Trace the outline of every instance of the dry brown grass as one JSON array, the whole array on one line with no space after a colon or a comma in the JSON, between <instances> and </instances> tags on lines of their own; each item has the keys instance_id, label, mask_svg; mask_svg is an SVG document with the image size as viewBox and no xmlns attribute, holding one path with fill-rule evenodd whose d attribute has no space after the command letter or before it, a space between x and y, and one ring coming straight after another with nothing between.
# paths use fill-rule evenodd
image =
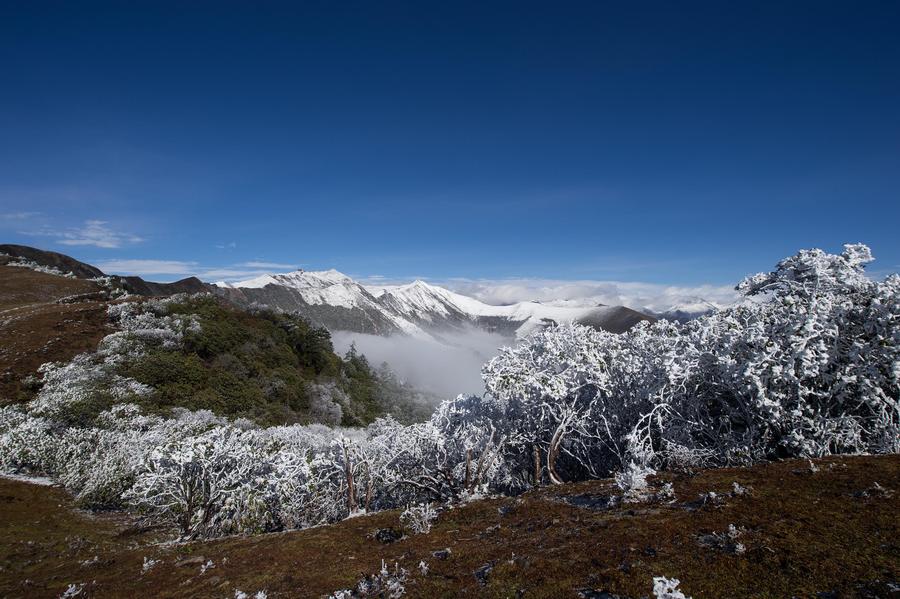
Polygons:
<instances>
[{"instance_id":1,"label":"dry brown grass","mask_svg":"<svg viewBox=\"0 0 900 599\"><path fill-rule=\"evenodd\" d=\"M92 281L58 276L37 272L27 268L6 266L8 258L0 256L0 314L4 314L15 308L33 304L53 303L62 298L70 296L100 291L100 287Z\"/></svg>"},{"instance_id":2,"label":"dry brown grass","mask_svg":"<svg viewBox=\"0 0 900 599\"><path fill-rule=\"evenodd\" d=\"M111 332L106 319L106 303L95 301L79 301L75 303L56 303L61 299L99 292L100 288L94 282L49 275L24 268L0 266L0 363L0 405L28 399L30 394L23 380L34 373L42 363L52 361L67 361L79 353L95 349L102 337Z\"/></svg>"},{"instance_id":3,"label":"dry brown grass","mask_svg":"<svg viewBox=\"0 0 900 599\"><path fill-rule=\"evenodd\" d=\"M601 496L612 492L610 481L597 481L540 489L520 497L482 500L442 512L432 532L383 545L370 536L379 527L399 527L398 512L386 512L309 530L181 545L154 545L162 531L138 531L121 517L99 517L74 511L62 490L0 480L0 595L11 597L57 597L70 583L83 583L88 597L233 597L235 588L250 593L266 588L269 597L315 597L354 585L357 580L380 569L381 560L398 563L412 572L407 588L409 597L577 597L576 590L587 588L635 598L650 595L653 575L681 578L683 591L695 597L816 597L816 593L833 592L840 597L890 597L887 583L900 581L900 456L830 458L816 461L819 471L811 473L805 460L665 476L673 482L678 502L671 504L634 504L603 511L570 505L564 498L578 495ZM700 536L725 531L729 524L744 528L745 553L738 555L699 543ZM734 481L752 489L750 496L727 496L720 504L690 508L700 494L710 491L728 495ZM199 559L177 567L177 562L200 556L216 566L201 576ZM483 586L473 573L484 564L494 565ZM141 576L143 557L161 560L157 566ZM864 493L877 483L894 494ZM450 547L448 559L435 559L432 552ZM431 570L423 577L415 568L423 559ZM96 563L81 565L97 556Z\"/></svg>"}]
</instances>

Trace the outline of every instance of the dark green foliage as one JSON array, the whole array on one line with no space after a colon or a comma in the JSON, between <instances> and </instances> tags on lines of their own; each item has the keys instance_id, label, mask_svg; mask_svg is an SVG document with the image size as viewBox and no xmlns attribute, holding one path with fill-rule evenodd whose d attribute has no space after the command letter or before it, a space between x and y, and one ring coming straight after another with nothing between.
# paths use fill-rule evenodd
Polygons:
<instances>
[{"instance_id":1,"label":"dark green foliage","mask_svg":"<svg viewBox=\"0 0 900 599\"><path fill-rule=\"evenodd\" d=\"M95 392L86 397L79 399L79 401L69 403L64 411L60 415L58 419L61 423L69 427L84 427L89 426L99 414L111 408L115 403L112 396L108 391L98 388Z\"/></svg>"},{"instance_id":2,"label":"dark green foliage","mask_svg":"<svg viewBox=\"0 0 900 599\"><path fill-rule=\"evenodd\" d=\"M353 401L349 410L345 408L343 422L344 426L358 426L370 422L383 413L377 402L377 381L365 356L360 354L356 351L355 346L352 346L343 359L342 387L348 394Z\"/></svg>"},{"instance_id":3,"label":"dark green foliage","mask_svg":"<svg viewBox=\"0 0 900 599\"><path fill-rule=\"evenodd\" d=\"M246 417L265 425L310 422L309 384L334 382L347 397L338 397L343 415L342 424L349 426L365 425L387 412L385 398L397 394L386 394L365 357L352 350L343 360L334 353L329 331L309 325L302 317L268 310L241 311L224 304L212 297L197 296L168 306L168 314L194 315L200 323L199 330L186 333L181 349L156 349L124 365L121 374L153 387L155 392L139 401L148 409L162 413L178 406L194 410L205 409L231 417Z\"/></svg>"}]
</instances>

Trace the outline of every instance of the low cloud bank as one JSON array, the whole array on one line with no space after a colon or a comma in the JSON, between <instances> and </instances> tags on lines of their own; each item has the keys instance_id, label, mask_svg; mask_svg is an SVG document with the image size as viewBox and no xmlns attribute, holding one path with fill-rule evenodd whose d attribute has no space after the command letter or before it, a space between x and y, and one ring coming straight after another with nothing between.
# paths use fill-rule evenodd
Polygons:
<instances>
[{"instance_id":1,"label":"low cloud bank","mask_svg":"<svg viewBox=\"0 0 900 599\"><path fill-rule=\"evenodd\" d=\"M341 354L345 353L353 342L359 352L365 355L374 368L385 362L402 378L418 388L446 397L453 397L461 393L481 394L484 389L480 374L481 367L488 360L497 354L500 347L512 344L513 339L473 329L462 333L442 335L441 342L424 339L399 336L386 337L338 331L332 337L336 351Z\"/></svg>"},{"instance_id":2,"label":"low cloud bank","mask_svg":"<svg viewBox=\"0 0 900 599\"><path fill-rule=\"evenodd\" d=\"M598 281L570 281L547 279L519 279L497 280L452 279L438 283L459 293L473 297L485 303L500 305L527 301L556 302L565 301L586 305L622 305L638 310L663 311L675 305L695 302L701 298L723 308L737 301L738 295L732 285L721 286L711 285L687 286L675 286L636 282Z\"/></svg>"}]
</instances>

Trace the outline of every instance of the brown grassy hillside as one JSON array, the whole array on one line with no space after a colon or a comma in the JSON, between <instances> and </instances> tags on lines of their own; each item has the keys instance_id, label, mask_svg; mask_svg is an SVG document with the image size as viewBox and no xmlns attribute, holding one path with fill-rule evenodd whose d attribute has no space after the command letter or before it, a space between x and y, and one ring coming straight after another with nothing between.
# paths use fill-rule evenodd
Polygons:
<instances>
[{"instance_id":1,"label":"brown grassy hillside","mask_svg":"<svg viewBox=\"0 0 900 599\"><path fill-rule=\"evenodd\" d=\"M91 515L74 510L62 490L0 479L0 597L57 597L71 584L84 584L83 597L234 597L236 588L250 594L265 588L269 597L316 597L353 585L359 579L378 570L383 559L410 570L407 597L650 597L653 576L679 577L683 592L696 598L773 597L896 597L900 570L900 456L834 457L816 461L816 472L804 460L664 476L674 484L676 502L600 507L613 488L611 481L595 481L541 489L519 497L476 501L441 513L431 533L407 537L392 543L382 544L371 534L385 527L400 528L397 512L387 512L304 531L177 545L157 545L167 531L142 529L120 517ZM742 554L723 534L731 524L741 531ZM144 557L159 561L148 572L141 574ZM750 490L746 495L733 495L734 481ZM422 575L416 566L422 559L428 563L429 573ZM700 495L714 491L719 499L700 501ZM211 560L215 567L201 575L201 564ZM442 560L433 554L447 547L451 552Z\"/></svg>"},{"instance_id":2,"label":"brown grassy hillside","mask_svg":"<svg viewBox=\"0 0 900 599\"><path fill-rule=\"evenodd\" d=\"M95 295L102 291L96 283L86 280L56 276L39 272L26 268L6 266L7 258L0 257L0 362L0 405L28 398L29 393L23 381L28 375L33 374L42 363L50 361L67 361L79 353L94 349L102 337L110 332L106 316L106 302L96 301Z\"/></svg>"}]
</instances>

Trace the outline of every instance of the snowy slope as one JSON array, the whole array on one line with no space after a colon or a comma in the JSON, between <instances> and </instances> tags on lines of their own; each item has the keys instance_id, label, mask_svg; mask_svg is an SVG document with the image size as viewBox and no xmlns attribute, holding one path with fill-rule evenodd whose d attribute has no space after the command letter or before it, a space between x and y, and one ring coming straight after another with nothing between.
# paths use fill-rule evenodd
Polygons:
<instances>
[{"instance_id":1,"label":"snowy slope","mask_svg":"<svg viewBox=\"0 0 900 599\"><path fill-rule=\"evenodd\" d=\"M475 299L418 280L410 284L399 286L370 286L366 287L382 304L400 314L415 321L425 319L431 322L437 322L441 319L457 319L461 316L467 321L477 325L482 319L502 319L515 324L515 337L523 337L552 322L559 324L581 320L590 317L601 323L605 315L611 315L619 311L617 307L575 305L571 306L560 306L534 302L523 302L501 306L487 304Z\"/></svg>"},{"instance_id":2,"label":"snowy slope","mask_svg":"<svg viewBox=\"0 0 900 599\"><path fill-rule=\"evenodd\" d=\"M473 298L418 280L406 285L366 286L335 270L323 271L308 271L298 270L290 273L262 276L236 283L218 283L219 287L245 298L248 303L263 303L300 311L332 330L352 330L383 335L398 334L426 337L445 332L474 327L517 337L523 337L548 324L578 321L617 331L627 328L646 316L622 307L599 306L573 302L554 304L524 302L501 306L487 304ZM286 303L286 295L294 299ZM616 323L608 328L606 322Z\"/></svg>"},{"instance_id":3,"label":"snowy slope","mask_svg":"<svg viewBox=\"0 0 900 599\"><path fill-rule=\"evenodd\" d=\"M384 308L368 290L348 276L335 269L324 271L309 271L299 270L284 274L264 275L251 279L234 283L216 283L219 288L244 292L250 301L303 312L314 321L335 330L356 330L381 334L399 333L416 336L429 336L408 320ZM362 315L363 325L359 323L359 318L351 320L351 326L343 315L348 312ZM284 294L288 293L294 304L285 305ZM367 330L365 324L366 319L371 322L372 330ZM279 296L272 295L280 291Z\"/></svg>"},{"instance_id":4,"label":"snowy slope","mask_svg":"<svg viewBox=\"0 0 900 599\"><path fill-rule=\"evenodd\" d=\"M217 285L233 288L263 288L269 285L278 285L297 290L306 302L310 304L325 304L345 307L364 306L373 300L363 287L344 274L334 269L326 271L307 271L299 270L285 274L269 275L264 275L244 281L230 284L224 283L217 283Z\"/></svg>"}]
</instances>

